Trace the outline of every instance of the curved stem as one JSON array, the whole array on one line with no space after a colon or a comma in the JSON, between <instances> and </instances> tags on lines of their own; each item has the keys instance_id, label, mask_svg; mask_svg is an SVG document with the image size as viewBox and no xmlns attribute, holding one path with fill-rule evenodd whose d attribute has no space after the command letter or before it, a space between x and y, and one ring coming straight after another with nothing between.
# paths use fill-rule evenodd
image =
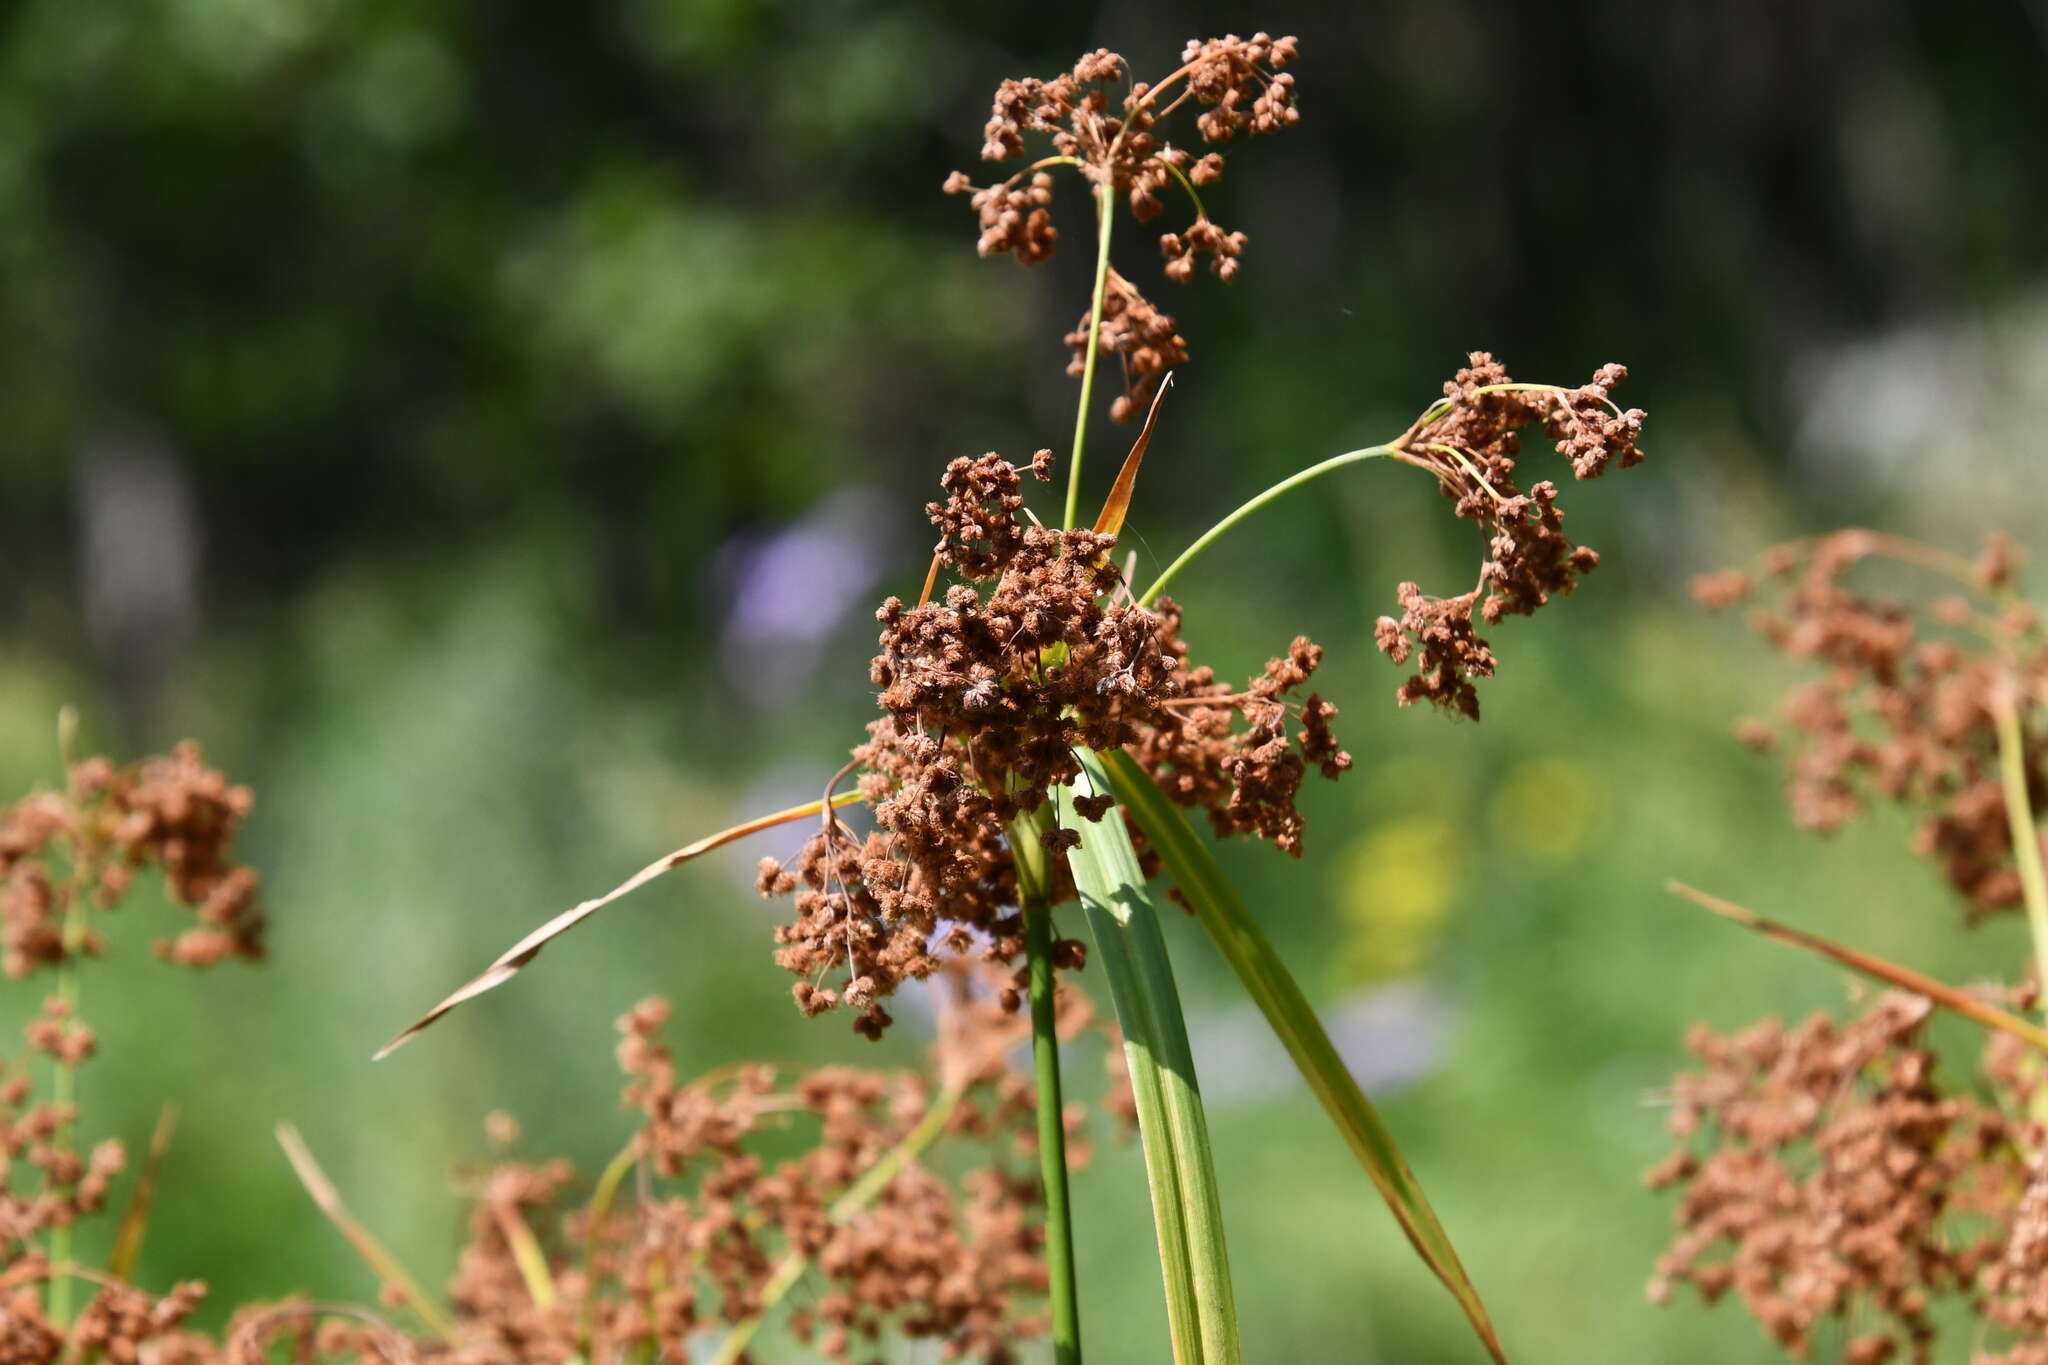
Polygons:
<instances>
[{"instance_id":1,"label":"curved stem","mask_svg":"<svg viewBox=\"0 0 2048 1365\"><path fill-rule=\"evenodd\" d=\"M1160 161L1179 183L1191 201L1198 217L1206 219L1206 211L1201 199L1190 179L1173 162L1162 157Z\"/></svg>"},{"instance_id":2,"label":"curved stem","mask_svg":"<svg viewBox=\"0 0 2048 1365\"><path fill-rule=\"evenodd\" d=\"M1150 606L1177 574L1224 534L1278 497L1329 472L1363 460L1396 454L1396 445L1384 444L1343 453L1301 470L1260 493L1240 506L1199 537L1157 577L1138 601L1140 606Z\"/></svg>"},{"instance_id":3,"label":"curved stem","mask_svg":"<svg viewBox=\"0 0 2048 1365\"><path fill-rule=\"evenodd\" d=\"M1098 248L1089 318L1088 336L1072 446L1062 526L1071 529L1078 520L1080 478L1088 417L1091 407L1109 265L1109 253L1114 217L1114 187L1106 181L1096 187L1096 205L1098 217Z\"/></svg>"}]
</instances>

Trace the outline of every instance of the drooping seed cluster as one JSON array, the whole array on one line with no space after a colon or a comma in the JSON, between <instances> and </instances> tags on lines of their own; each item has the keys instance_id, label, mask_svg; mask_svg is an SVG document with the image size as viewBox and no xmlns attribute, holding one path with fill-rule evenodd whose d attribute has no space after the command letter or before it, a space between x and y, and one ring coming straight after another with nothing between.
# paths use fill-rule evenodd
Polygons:
<instances>
[{"instance_id":1,"label":"drooping seed cluster","mask_svg":"<svg viewBox=\"0 0 2048 1365\"><path fill-rule=\"evenodd\" d=\"M1922 997L1890 992L1847 1026L1817 1015L1792 1030L1770 1020L1724 1038L1697 1028L1688 1044L1705 1068L1676 1079L1671 1126L1680 1146L1647 1177L1653 1188L1679 1188L1678 1237L1658 1263L1650 1297L1666 1302L1677 1285L1690 1284L1707 1303L1733 1293L1779 1347L1803 1360L1824 1324L1838 1324L1853 1335L1843 1359L1865 1365L1894 1360L1931 1361L1940 1300L1959 1300L1984 1321L1979 1365L2033 1365L2041 1360L2039 1329L2048 1323L2048 1251L2043 1245L2042 1128L2027 1117L2040 1082L2039 1059L2003 1033L1986 1049L1984 1098L1938 1085L1936 1058L1922 1036L1932 1005ZM2000 1339L2011 1340L2011 1354L1990 1353Z\"/></svg>"},{"instance_id":2,"label":"drooping seed cluster","mask_svg":"<svg viewBox=\"0 0 2048 1365\"><path fill-rule=\"evenodd\" d=\"M1204 257L1219 280L1234 279L1247 241L1245 233L1225 230L1209 219L1196 192L1221 180L1225 159L1215 150L1198 157L1162 138L1157 126L1189 100L1201 110L1195 128L1202 141L1218 146L1243 135L1273 134L1298 122L1293 74L1283 70L1299 55L1296 39L1258 34L1187 42L1180 67L1155 84L1132 82L1120 93L1113 87L1130 80L1126 59L1104 49L1085 55L1071 71L1052 78L1005 79L998 88L986 128L982 159L996 163L1023 155L1029 136L1047 136L1052 155L995 184L976 187L965 173L954 171L943 185L948 194L968 194L979 224L981 255L1009 254L1026 266L1050 258L1059 237L1051 216L1055 165L1073 165L1090 183L1123 198L1137 223L1159 219L1177 182L1186 189L1196 216L1186 229L1159 237L1167 278L1186 284ZM1153 306L1125 276L1110 272L1096 344L1100 354L1120 361L1125 389L1111 404L1112 419L1126 421L1150 401L1162 374L1187 360L1187 346L1171 317ZM1069 373L1082 374L1089 349L1091 308L1066 340L1076 354Z\"/></svg>"},{"instance_id":3,"label":"drooping seed cluster","mask_svg":"<svg viewBox=\"0 0 2048 1365\"><path fill-rule=\"evenodd\" d=\"M1113 421L1127 421L1154 398L1166 374L1189 360L1188 346L1173 317L1159 309L1118 272L1111 270L1106 279L1097 343L1100 353L1116 355L1121 365L1125 390L1111 401L1110 414ZM1085 373L1091 315L1085 311L1064 340L1071 353L1066 373L1077 378Z\"/></svg>"},{"instance_id":4,"label":"drooping seed cluster","mask_svg":"<svg viewBox=\"0 0 2048 1365\"><path fill-rule=\"evenodd\" d=\"M1476 632L1474 618L1492 627L1509 615L1531 615L1554 597L1572 592L1580 575L1598 567L1598 554L1566 537L1556 484L1544 479L1524 491L1514 482L1523 429L1540 427L1580 480L1598 477L1610 467L1631 468L1644 457L1637 444L1645 414L1616 407L1608 395L1627 375L1620 364L1603 365L1588 383L1575 389L1514 383L1493 356L1478 351L1444 388L1445 399L1426 412L1395 445L1397 458L1432 472L1459 517L1479 524L1488 540L1474 589L1450 598L1428 596L1413 582L1398 588L1399 618L1382 616L1376 624L1375 644L1396 663L1414 662L1416 671L1396 692L1401 705L1424 701L1474 720L1480 715L1476 680L1493 676L1497 662L1488 642Z\"/></svg>"},{"instance_id":5,"label":"drooping seed cluster","mask_svg":"<svg viewBox=\"0 0 2048 1365\"><path fill-rule=\"evenodd\" d=\"M2015 556L2009 542L1995 536L1974 565L1897 537L1856 528L1776 549L1765 555L1761 573L1720 573L1695 581L1695 594L1710 607L1725 607L1762 595L1751 624L1777 650L1818 670L1818 676L1789 693L1782 706L1782 728L1746 720L1739 731L1754 748L1789 748L1788 795L1793 818L1802 827L1829 834L1862 815L1873 798L1892 801L1920 814L1914 847L1937 863L1974 918L2020 907L2022 896L1999 761L1996 709L2006 704L2028 718L2048 696L2048 640L2033 609L2014 598ZM1852 570L1877 558L1944 572L1980 601L1953 594L1925 609L1863 591L1849 582ZM2048 795L2048 736L2033 725L2024 729L2020 761L2035 810Z\"/></svg>"},{"instance_id":6,"label":"drooping seed cluster","mask_svg":"<svg viewBox=\"0 0 2048 1365\"><path fill-rule=\"evenodd\" d=\"M1303 822L1295 798L1310 766L1333 778L1351 765L1329 729L1336 709L1314 694L1292 702L1322 657L1316 645L1299 638L1241 692L1216 682L1211 671L1189 667L1179 608L1167 598L1149 610L1130 601L1111 558L1113 537L1026 524L1021 476L1046 477L1051 456L1042 450L1028 466L1015 466L994 454L954 460L941 481L947 496L926 509L939 534L935 557L963 580L915 607L890 597L876 614L883 628L871 672L883 713L854 755L876 828L860 838L831 816L791 863L763 862L759 886L765 896L792 896L796 919L777 929L777 962L800 977L793 994L808 1015L846 1005L860 1012L856 1029L876 1038L891 1020L882 1003L905 980L929 976L947 954L979 950L992 961L1015 962L1024 951L1012 838L1030 838L1054 856L1080 841L1079 832L1052 827L1049 793L1079 777L1076 749L1128 749L1185 805L1207 809L1219 831L1252 833L1299 855ZM1045 858L1050 904L1072 894L1063 858ZM1060 940L1055 965L1080 967L1083 945ZM1082 816L1099 820L1112 804L1108 796L1081 798Z\"/></svg>"},{"instance_id":7,"label":"drooping seed cluster","mask_svg":"<svg viewBox=\"0 0 2048 1365\"><path fill-rule=\"evenodd\" d=\"M1175 664L1172 689L1154 718L1127 747L1178 804L1206 811L1218 835L1252 834L1299 858L1304 820L1295 802L1302 782L1311 766L1333 781L1352 766L1351 756L1340 748L1328 724L1337 709L1312 691L1297 705L1287 699L1312 676L1322 658L1322 648L1300 635L1240 691L1216 680L1212 668L1187 664L1187 648L1180 640L1181 608L1168 597L1157 603L1160 638ZM1290 719L1299 720L1301 729L1290 734Z\"/></svg>"}]
</instances>

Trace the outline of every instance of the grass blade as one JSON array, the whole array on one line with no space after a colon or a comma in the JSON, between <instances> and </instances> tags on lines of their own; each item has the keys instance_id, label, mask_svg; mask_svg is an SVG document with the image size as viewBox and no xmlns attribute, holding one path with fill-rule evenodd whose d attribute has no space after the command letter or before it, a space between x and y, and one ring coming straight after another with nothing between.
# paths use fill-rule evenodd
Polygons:
<instances>
[{"instance_id":1,"label":"grass blade","mask_svg":"<svg viewBox=\"0 0 2048 1365\"><path fill-rule=\"evenodd\" d=\"M1179 1365L1240 1365L1241 1352L1217 1180L1189 1041L1156 910L1122 819L1114 812L1091 824L1077 816L1074 798L1110 790L1099 758L1081 752L1083 772L1074 787L1056 789L1062 826L1079 831L1082 841L1067 856L1102 961L1125 1042L1157 1228L1175 1358Z\"/></svg>"},{"instance_id":2,"label":"grass blade","mask_svg":"<svg viewBox=\"0 0 2048 1365\"><path fill-rule=\"evenodd\" d=\"M1970 995L1966 991L1887 960L1768 919L1740 905L1676 881L1667 882L1666 890L1707 910L1779 942L1816 953L1860 973L1921 996L1983 1026L2007 1033L2044 1052L2048 1052L2048 1031Z\"/></svg>"},{"instance_id":3,"label":"grass blade","mask_svg":"<svg viewBox=\"0 0 2048 1365\"><path fill-rule=\"evenodd\" d=\"M1104 755L1107 785L1145 833L1166 868L1296 1064L1417 1251L1459 1303L1491 1357L1505 1365L1506 1358L1491 1320L1452 1244L1385 1124L1348 1071L1308 1002L1207 847L1157 784L1125 753Z\"/></svg>"},{"instance_id":4,"label":"grass blade","mask_svg":"<svg viewBox=\"0 0 2048 1365\"><path fill-rule=\"evenodd\" d=\"M2048 987L2048 869L2044 869L2039 831L2029 798L2024 734L2011 685L1998 688L1992 704L2003 789L2016 870L2020 877L2040 981Z\"/></svg>"},{"instance_id":5,"label":"grass blade","mask_svg":"<svg viewBox=\"0 0 2048 1365\"><path fill-rule=\"evenodd\" d=\"M609 1215L618 1191L639 1160L639 1141L636 1135L617 1153L600 1175L585 1213L587 1226L582 1254L582 1265L585 1290L582 1318L583 1360L595 1359L597 1351L596 1328L599 1298L594 1288L597 1283L596 1267Z\"/></svg>"},{"instance_id":6,"label":"grass blade","mask_svg":"<svg viewBox=\"0 0 2048 1365\"><path fill-rule=\"evenodd\" d=\"M456 1007L504 983L531 962L548 943L627 894L681 864L742 837L822 812L823 800L816 800L746 821L700 839L655 861L600 897L585 901L546 922L508 949L483 972L446 997L373 1055L372 1061L382 1060ZM832 797L831 804L836 807L856 803L864 799L855 791Z\"/></svg>"},{"instance_id":7,"label":"grass blade","mask_svg":"<svg viewBox=\"0 0 2048 1365\"><path fill-rule=\"evenodd\" d=\"M531 1228L520 1214L516 1204L510 1201L497 1201L492 1208L492 1216L513 1255L515 1265L534 1305L544 1311L551 1310L559 1299L546 1256Z\"/></svg>"},{"instance_id":8,"label":"grass blade","mask_svg":"<svg viewBox=\"0 0 2048 1365\"><path fill-rule=\"evenodd\" d=\"M161 1166L176 1126L177 1110L174 1104L164 1104L152 1134L138 1179L120 1223L108 1257L107 1270L117 1280L128 1280L139 1256L158 1184Z\"/></svg>"},{"instance_id":9,"label":"grass blade","mask_svg":"<svg viewBox=\"0 0 2048 1365\"><path fill-rule=\"evenodd\" d=\"M280 1122L275 1134L301 1183L323 1213L382 1282L397 1292L404 1303L442 1339L453 1342L456 1336L454 1324L417 1281L363 1224L355 1219L293 1125Z\"/></svg>"}]
</instances>

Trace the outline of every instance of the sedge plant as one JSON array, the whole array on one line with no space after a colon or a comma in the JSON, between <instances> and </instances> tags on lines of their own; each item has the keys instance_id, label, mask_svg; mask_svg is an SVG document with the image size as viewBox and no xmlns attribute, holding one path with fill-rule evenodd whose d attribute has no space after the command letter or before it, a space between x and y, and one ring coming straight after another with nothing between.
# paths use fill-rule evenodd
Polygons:
<instances>
[{"instance_id":1,"label":"sedge plant","mask_svg":"<svg viewBox=\"0 0 2048 1365\"><path fill-rule=\"evenodd\" d=\"M1297 121L1294 38L1259 35L1190 41L1176 66L1149 83L1105 49L1052 78L1003 81L985 129L984 160L1023 168L984 185L957 171L945 184L977 214L980 253L1035 265L1055 252L1054 192L1062 176L1080 180L1092 211L1092 290L1067 342L1079 395L1063 470L1049 447L1018 463L994 454L953 459L927 512L939 537L920 591L881 603L879 649L869 664L880 713L817 799L698 840L537 929L392 1041L386 1054L454 1007L516 975L553 939L624 894L716 845L777 824L817 822L798 855L761 865L760 891L790 905L774 949L805 1015L851 1014L856 1031L880 1038L898 989L976 960L999 973L996 1003L1029 1027L1044 1271L1055 1359L1083 1359L1073 1258L1060 1020L1084 965L1104 979L1115 1016L1153 1209L1173 1358L1184 1365L1233 1365L1244 1358L1221 1212L1224 1195L1162 924L1162 881L1176 888L1261 1011L1418 1254L1455 1298L1487 1356L1508 1358L1481 1299L1388 1129L1346 1068L1309 1002L1189 816L1198 812L1215 838L1252 837L1300 857L1306 776L1340 779L1354 764L1331 730L1335 709L1308 687L1323 652L1303 636L1284 642L1264 670L1240 687L1189 661L1185 609L1166 589L1195 587L1201 553L1293 489L1374 460L1419 471L1481 543L1476 582L1445 597L1402 582L1374 643L1411 672L1395 699L1474 719L1497 659L1481 631L1570 593L1599 557L1565 536L1556 483L1519 479L1523 431L1540 433L1580 481L1637 464L1643 415L1611 400L1625 370L1609 364L1580 386L1515 382L1492 356L1477 352L1413 422L1384 443L1324 458L1245 500L1142 586L1116 543L1145 471L1173 458L1157 425L1173 373L1192 359L1178 326L1113 259L1119 223L1186 222L1157 238L1167 281L1236 277L1249 242L1213 222L1206 206L1233 143L1281 133ZM1089 430L1105 373L1115 384L1110 420L1146 419L1093 518L1086 517ZM1060 480L1065 490L1040 516L1027 507L1026 485ZM799 1256L770 1280L769 1305L802 1269Z\"/></svg>"}]
</instances>

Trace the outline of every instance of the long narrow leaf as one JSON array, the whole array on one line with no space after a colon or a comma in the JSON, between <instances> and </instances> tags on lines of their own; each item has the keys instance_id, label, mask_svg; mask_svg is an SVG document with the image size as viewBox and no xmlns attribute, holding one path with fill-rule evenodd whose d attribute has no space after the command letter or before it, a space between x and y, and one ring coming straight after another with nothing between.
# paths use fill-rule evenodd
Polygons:
<instances>
[{"instance_id":1,"label":"long narrow leaf","mask_svg":"<svg viewBox=\"0 0 2048 1365\"><path fill-rule=\"evenodd\" d=\"M655 861L600 897L587 900L541 925L499 956L484 972L454 991L375 1053L372 1060L382 1060L456 1007L504 983L531 962L548 943L627 894L681 864L742 837L822 812L823 800L815 800L735 825L696 841ZM864 800L858 792L846 792L831 798L835 808Z\"/></svg>"},{"instance_id":2,"label":"long narrow leaf","mask_svg":"<svg viewBox=\"0 0 2048 1365\"><path fill-rule=\"evenodd\" d=\"M457 1335L453 1322L397 1259L347 1208L339 1193L292 1124L279 1123L275 1134L300 1182L323 1213L385 1285L397 1293L403 1302L443 1339L452 1342Z\"/></svg>"},{"instance_id":3,"label":"long narrow leaf","mask_svg":"<svg viewBox=\"0 0 2048 1365\"><path fill-rule=\"evenodd\" d=\"M119 1225L107 1262L108 1273L116 1279L128 1279L141 1250L160 1177L161 1167L175 1129L177 1110L175 1105L166 1103L161 1110L149 1143L142 1168L128 1206Z\"/></svg>"},{"instance_id":4,"label":"long narrow leaf","mask_svg":"<svg viewBox=\"0 0 2048 1365\"><path fill-rule=\"evenodd\" d=\"M1969 995L1966 991L1912 969L1764 917L1740 905L1676 881L1668 882L1665 890L1711 912L1779 942L1821 955L1860 973L1924 997L1983 1026L2008 1033L2042 1052L2048 1052L2048 1030Z\"/></svg>"},{"instance_id":5,"label":"long narrow leaf","mask_svg":"<svg viewBox=\"0 0 2048 1365\"><path fill-rule=\"evenodd\" d=\"M1113 812L1095 823L1079 819L1074 799L1110 790L1097 756L1083 752L1083 773L1072 789L1058 789L1062 826L1080 832L1082 842L1068 852L1069 864L1107 976L1125 1040L1157 1224L1176 1360L1185 1365L1240 1365L1241 1351L1216 1174L1191 1049L1156 909L1122 819Z\"/></svg>"},{"instance_id":6,"label":"long narrow leaf","mask_svg":"<svg viewBox=\"0 0 2048 1365\"><path fill-rule=\"evenodd\" d=\"M1390 1132L1344 1064L1309 1003L1207 847L1153 779L1125 753L1104 755L1108 787L1135 819L1177 885L1274 1030L1417 1251L1459 1303L1489 1354L1503 1365L1507 1360L1492 1322L1452 1244Z\"/></svg>"}]
</instances>

